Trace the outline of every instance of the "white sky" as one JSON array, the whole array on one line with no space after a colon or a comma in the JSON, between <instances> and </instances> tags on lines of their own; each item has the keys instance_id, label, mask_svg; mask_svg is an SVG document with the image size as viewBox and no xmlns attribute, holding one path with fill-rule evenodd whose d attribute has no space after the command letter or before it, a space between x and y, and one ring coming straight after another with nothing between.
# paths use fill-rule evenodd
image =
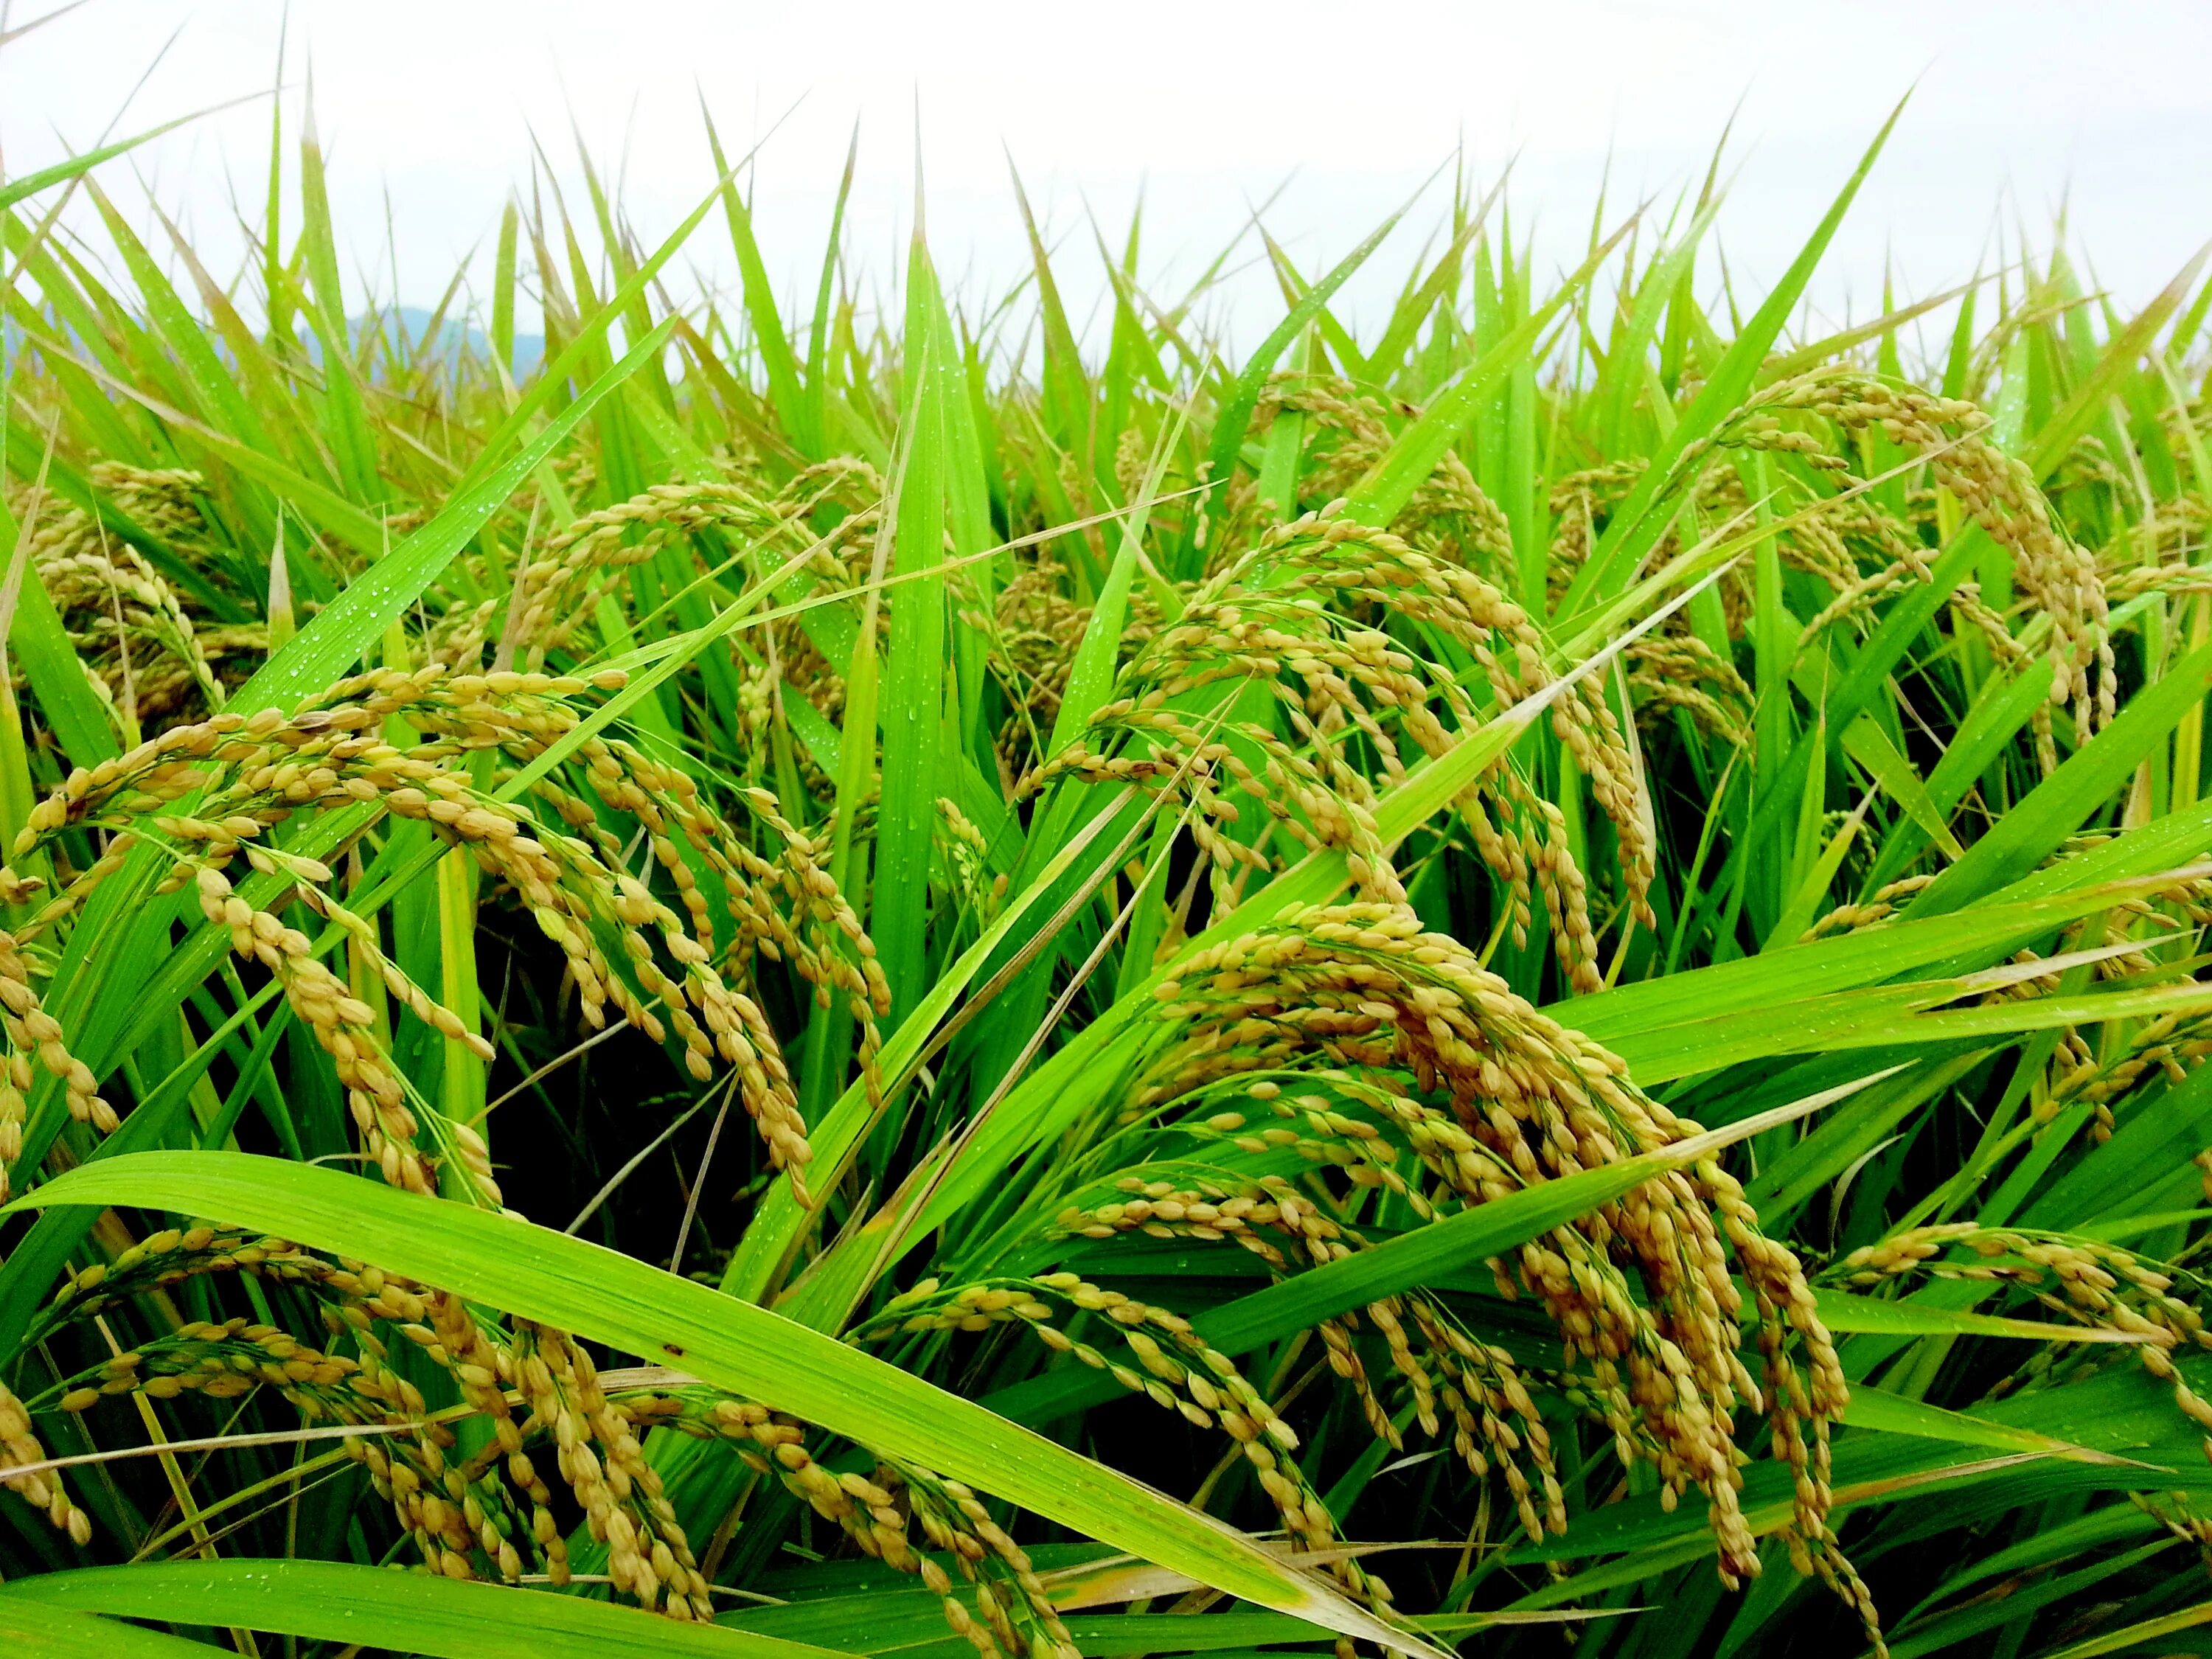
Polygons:
<instances>
[{"instance_id":1,"label":"white sky","mask_svg":"<svg viewBox=\"0 0 2212 1659\"><path fill-rule=\"evenodd\" d=\"M885 284L910 222L917 107L933 251L949 279L994 292L1027 266L1004 152L1011 150L1052 240L1089 265L1088 204L1117 245L1140 186L1146 204L1146 278L1172 295L1285 179L1267 222L1310 276L1356 243L1461 145L1483 177L1518 153L1510 198L1548 261L1572 253L1585 232L1610 150L1615 203L1692 186L1740 100L1720 240L1740 284L1779 273L1896 99L1918 88L1815 293L1831 313L1870 309L1893 249L1901 292L1923 295L1967 277L1987 256L1999 216L2046 243L2063 200L2076 256L2124 301L2147 299L2212 234L2212 3L2197 0L1698 3L1693 0L1527 0L1510 4L1120 0L1083 6L935 0L695 3L690 0L293 0L285 122L296 137L308 64L348 267L392 294L387 197L401 298L428 304L472 247L488 270L489 234L506 195L527 177L534 131L581 212L571 117L647 240L657 240L713 182L697 111L702 92L734 151L789 112L761 154L754 193L770 271L782 289L811 291L847 138L860 119L860 166L848 247L866 278ZM120 123L121 132L267 88L274 80L283 0L93 0L0 50L0 164L15 175L93 143L170 35L181 32ZM222 268L235 252L232 188L257 220L266 185L267 99L170 134L101 178L135 213L149 189ZM1344 305L1371 327L1449 187L1440 181ZM1270 278L1256 266L1225 289L1216 314L1248 346L1280 314ZM727 281L732 264L718 218L691 245L707 280ZM20 27L56 0L14 0L7 22Z\"/></svg>"}]
</instances>

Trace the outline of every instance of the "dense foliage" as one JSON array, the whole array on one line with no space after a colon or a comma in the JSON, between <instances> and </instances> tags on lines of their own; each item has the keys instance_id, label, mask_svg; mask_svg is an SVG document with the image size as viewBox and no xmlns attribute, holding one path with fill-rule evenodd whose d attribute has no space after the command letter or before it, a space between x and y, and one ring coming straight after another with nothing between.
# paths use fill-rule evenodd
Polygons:
<instances>
[{"instance_id":1,"label":"dense foliage","mask_svg":"<svg viewBox=\"0 0 2212 1659\"><path fill-rule=\"evenodd\" d=\"M1346 1646L1680 1654L2175 1651L2212 1620L2202 1247L2212 1212L2212 988L2197 976L2212 899L2203 719L2212 678L2212 485L2197 268L2130 317L2048 255L1825 337L1793 318L1857 178L1771 294L1708 294L1710 198L1626 222L1548 286L1492 200L1462 193L1378 333L1355 337L1329 303L1374 242L1316 281L1266 241L1288 314L1239 364L1146 284L1133 226L1087 343L1063 306L1064 252L1006 299L947 294L917 237L899 317L867 310L833 236L811 307L778 308L734 173L650 252L594 179L581 219L537 193L503 219L490 292L406 326L343 283L311 137L289 240L277 179L246 270L210 274L182 236L149 248L82 163L1 191L8 330L0 743L0 1635L52 1653L314 1652L1170 1654ZM671 299L668 262L719 218L744 279L731 302ZM516 316L538 307L548 361L514 373Z\"/></svg>"}]
</instances>

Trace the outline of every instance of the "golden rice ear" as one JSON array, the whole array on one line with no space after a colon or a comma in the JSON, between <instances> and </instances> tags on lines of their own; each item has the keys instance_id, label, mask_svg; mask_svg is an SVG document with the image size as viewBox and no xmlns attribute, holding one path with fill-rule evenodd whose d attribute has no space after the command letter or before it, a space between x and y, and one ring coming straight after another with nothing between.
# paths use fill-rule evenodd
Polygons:
<instances>
[{"instance_id":1,"label":"golden rice ear","mask_svg":"<svg viewBox=\"0 0 2212 1659\"><path fill-rule=\"evenodd\" d=\"M9 1474L10 1469L25 1470L50 1462L49 1453L33 1430L30 1416L21 1401L0 1380L0 1484L33 1508L44 1511L50 1523L81 1547L89 1543L92 1536L90 1517L70 1501L58 1470Z\"/></svg>"},{"instance_id":2,"label":"golden rice ear","mask_svg":"<svg viewBox=\"0 0 2212 1659\"><path fill-rule=\"evenodd\" d=\"M888 988L854 911L822 867L823 850L755 795L750 805L783 838L781 858L764 860L733 833L686 774L618 740L589 738L577 754L597 809L548 777L537 793L591 839L550 835L475 779L465 757L488 749L526 765L581 719L571 701L618 681L513 671L454 675L435 663L418 671L377 670L339 683L287 716L275 708L183 726L70 777L30 814L26 857L74 827L110 828L108 847L0 947L0 1024L12 1055L33 1057L63 1083L71 1115L106 1133L118 1118L43 1007L16 940L33 941L68 921L131 853L134 827L155 836L175 861L173 886L191 878L207 922L228 933L233 952L276 977L294 1012L331 1059L368 1161L392 1184L436 1192L435 1153L416 1145L423 1114L389 1058L385 1015L321 961L315 941L234 886L229 871L240 854L275 903L299 902L345 933L353 980L489 1062L490 1041L412 981L383 949L380 924L356 915L331 894L332 869L268 840L279 825L364 805L424 825L525 901L563 953L589 1023L608 1005L656 1042L673 1031L689 1073L703 1081L730 1067L776 1168L799 1171L811 1154L778 1036L746 988L757 951L792 962L802 978L844 997L860 1024L860 1061L871 1093L879 1091L878 1021L889 1008ZM482 1202L502 1202L488 1148L441 1124L434 1138ZM635 821L675 905L622 867L623 848L600 821L600 809ZM402 718L432 741L408 750L381 740L381 726ZM20 1152L0 1098L0 1172ZM599 943L600 919L611 920L625 948L618 963ZM191 794L191 814L164 810Z\"/></svg>"},{"instance_id":3,"label":"golden rice ear","mask_svg":"<svg viewBox=\"0 0 2212 1659\"><path fill-rule=\"evenodd\" d=\"M1377 629L1346 625L1364 607L1436 628L1480 663L1501 705L1540 691L1552 682L1541 638L1524 613L1490 584L1344 515L1340 501L1265 531L1255 545L1200 589L1177 623L1147 642L1124 672L1116 696L1094 711L1083 737L1023 781L1024 797L1060 775L1177 792L1192 804L1188 831L1212 864L1218 897L1243 877L1285 868L1297 849L1340 848L1363 896L1395 902L1405 894L1371 824L1377 781L1340 759L1344 736L1354 732L1378 753L1386 781L1402 776L1401 747L1408 742L1433 757L1453 747L1477 717L1452 673L1400 649ZM1534 799L1507 761L1468 792L1471 811L1495 795L1513 812L1524 849L1507 856L1486 817L1477 842L1510 889L1519 933L1526 934L1530 867L1540 877L1564 969L1577 988L1594 991L1601 981L1586 890L1556 813ZM1580 686L1554 702L1552 723L1615 828L1632 914L1648 927L1653 920L1645 896L1654 871L1653 832L1633 757L1603 696ZM1182 706L1199 690L1224 708L1244 682L1268 687L1289 735L1239 720L1233 745L1212 720ZM1265 811L1269 836L1238 829L1255 811ZM1438 697L1455 716L1448 726L1427 706ZM1259 766L1246 759L1243 744L1258 749Z\"/></svg>"},{"instance_id":4,"label":"golden rice ear","mask_svg":"<svg viewBox=\"0 0 2212 1659\"><path fill-rule=\"evenodd\" d=\"M1029 1328L1044 1344L1201 1429L1218 1429L1228 1435L1276 1510L1288 1535L1309 1549L1328 1553L1328 1570L1346 1589L1381 1611L1390 1604L1388 1587L1353 1556L1334 1554L1340 1540L1325 1502L1295 1460L1299 1437L1235 1362L1173 1311L1062 1272L958 1286L923 1280L861 1327L861 1336L882 1340L902 1334L982 1332L1000 1325ZM1301 1208L1285 1186L1269 1200L1232 1200L1216 1210L1194 1194L1187 1201L1167 1182L1127 1178L1119 1185L1139 1196L1091 1212L1072 1210L1061 1217L1061 1228L1107 1237L1134 1226L1172 1237L1153 1217L1210 1215L1249 1243L1272 1251L1241 1224L1249 1216L1255 1228ZM1338 1326L1333 1322L1321 1328L1340 1376L1358 1377L1359 1364ZM1054 1321L1092 1316L1101 1346L1064 1332ZM1331 1225L1308 1207L1304 1212L1316 1237L1334 1237Z\"/></svg>"},{"instance_id":5,"label":"golden rice ear","mask_svg":"<svg viewBox=\"0 0 2212 1659\"><path fill-rule=\"evenodd\" d=\"M1322 1496L1343 1485L1363 1539L1463 1539L1412 1569L1468 1625L1513 1601L1644 1602L1660 1647L1832 1640L1826 1598L1641 1596L1620 1576L1706 1547L1731 1589L1786 1557L1881 1633L1832 1511L1840 1486L1924 1629L1982 1618L1990 1561L2037 1574L2046 1646L2165 1628L2158 1569L2045 1523L2045 1481L1885 1480L1911 1446L1893 1404L1829 1444L1859 1375L1972 1415L2104 1423L2093 1389L2139 1385L2212 1449L2191 1203L2212 1161L2179 1137L2212 1046L2200 848L2212 568L2203 257L2130 319L2059 256L2009 244L1987 283L1826 325L1813 270L1850 192L1778 288L1752 295L1706 238L1718 187L1625 227L1560 285L1462 178L1395 301L1306 282L1292 242L1243 273L1138 252L1068 284L1036 226L1036 268L1002 296L904 259L908 307L847 261L842 195L810 325L751 245L750 191L714 145L719 191L650 262L595 172L587 223L536 180L429 341L340 285L318 162L289 240L281 176L246 259L173 295L122 216L64 204L60 168L7 187L63 216L8 246L0 636L0 1194L161 1177L99 1166L144 1137L335 1163L449 1205L586 1207L607 1243L851 1340L1010 1415L1104 1381L1121 1406L1044 1426L1150 1477L1168 1440L1216 1454L1161 1478L1226 1525L1261 1528L1378 1613L1391 1599ZM0 1575L21 1579L92 1533L80 1490L158 1528L131 1553L394 1554L443 1577L556 1583L688 1620L738 1596L865 1593L878 1565L916 1578L982 1659L1074 1659L1066 1591L976 1491L686 1376L706 1355L604 1372L582 1340L277 1239L127 1207L0 1221L0 1481L48 1515ZM1337 1265L1684 1139L1877 1040L1906 1049L1896 1090L1655 1176L1516 1245L1233 1352L1238 1299L1281 1310ZM2083 1486L2079 1524L2212 1542L2187 1498ZM896 1033L872 925L934 982ZM1293 316L1255 362L1239 314L1271 265ZM683 271L715 204L737 241L735 287ZM382 1504L346 1515L306 1470L343 1455ZM1109 592L1122 617L1102 686L1074 666ZM301 701L302 668L337 640L364 665ZM1544 717L1494 752L1469 736L1538 697ZM700 1461L644 1455L654 1430L721 1442ZM516 302L541 307L550 350L517 358ZM1917 325L1956 303L1948 350Z\"/></svg>"},{"instance_id":6,"label":"golden rice ear","mask_svg":"<svg viewBox=\"0 0 2212 1659\"><path fill-rule=\"evenodd\" d=\"M1214 1141L1252 1156L1291 1152L1362 1185L1423 1193L1425 1212L1484 1204L1542 1182L1666 1147L1699 1131L1634 1088L1617 1055L1536 1011L1453 939L1427 931L1409 908L1373 903L1304 908L1189 956L1156 994L1159 1024L1137 1103L1203 1147ZM1827 1436L1850 1392L1797 1256L1763 1234L1740 1185L1710 1156L1520 1248L1509 1270L1556 1322L1590 1409L1612 1428L1623 1462L1653 1467L1666 1493L1697 1490L1706 1500L1725 1575L1741 1580L1759 1571L1757 1543L1741 1510L1737 1409L1746 1402L1766 1418L1797 1496L1789 1533L1816 1554L1830 1547ZM1387 1297L1357 1315L1379 1333L1425 1432L1440 1433L1448 1407L1458 1450L1479 1474L1497 1467L1533 1534L1564 1524L1548 1440L1526 1430L1536 1411L1509 1358L1464 1336L1424 1297ZM1283 1276L1367 1248L1362 1233L1280 1176L1181 1183L1158 1165L1120 1177L1114 1192L1062 1210L1054 1231L1102 1241L1139 1232L1163 1238L1234 1239ZM1383 1439L1398 1438L1349 1336L1353 1315L1321 1327L1330 1364ZM1741 1273L1766 1374L1754 1382L1740 1358ZM1391 1170L1386 1146L1411 1156L1425 1182ZM1241 1089L1250 1110L1220 1109ZM1525 1428L1505 1429L1508 1407Z\"/></svg>"},{"instance_id":7,"label":"golden rice ear","mask_svg":"<svg viewBox=\"0 0 2212 1659\"><path fill-rule=\"evenodd\" d=\"M2111 643L2108 586L2094 555L2057 523L2031 467L1990 440L1991 417L1976 404L1863 374L1824 369L1780 381L1755 398L1715 436L1715 446L1783 450L1848 479L1850 463L1830 453L1813 433L1784 423L1790 415L1826 421L1851 438L1871 432L1925 459L1936 483L2010 556L2012 579L2051 623L2048 663L2053 704L2070 704L2078 729L2089 735L2110 724L2117 711L2118 670ZM1884 543L1890 560L1875 572L1843 585L1837 600L1814 617L1802 637L1806 641L1905 583L1931 579L1927 550L1912 537L1890 535ZM1999 658L2017 660L2022 652L2009 627L1979 602L1978 587L1966 594L1961 612ZM2039 745L2046 775L2056 768L2055 750Z\"/></svg>"}]
</instances>

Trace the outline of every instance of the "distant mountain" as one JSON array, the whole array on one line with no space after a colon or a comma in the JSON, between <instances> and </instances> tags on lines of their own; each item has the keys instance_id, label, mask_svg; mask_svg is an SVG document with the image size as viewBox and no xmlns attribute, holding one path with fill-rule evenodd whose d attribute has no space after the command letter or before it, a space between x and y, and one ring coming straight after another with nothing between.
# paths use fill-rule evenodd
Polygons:
<instances>
[{"instance_id":1,"label":"distant mountain","mask_svg":"<svg viewBox=\"0 0 2212 1659\"><path fill-rule=\"evenodd\" d=\"M440 355L456 359L463 354L488 357L491 349L488 336L472 324L449 318L440 324L429 349ZM434 313L425 307L404 306L386 316L386 325L394 332L396 337L419 352L429 336ZM544 358L544 339L542 334L516 334L511 370L518 379L534 370ZM357 318L352 325L357 331L364 325Z\"/></svg>"}]
</instances>

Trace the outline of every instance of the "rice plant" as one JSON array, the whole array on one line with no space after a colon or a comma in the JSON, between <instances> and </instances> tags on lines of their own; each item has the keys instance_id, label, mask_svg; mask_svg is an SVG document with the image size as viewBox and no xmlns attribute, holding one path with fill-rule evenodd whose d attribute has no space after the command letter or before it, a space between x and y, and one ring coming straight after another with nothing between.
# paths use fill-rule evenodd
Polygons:
<instances>
[{"instance_id":1,"label":"rice plant","mask_svg":"<svg viewBox=\"0 0 2212 1659\"><path fill-rule=\"evenodd\" d=\"M643 233L592 173L586 211L540 188L505 212L491 281L412 326L343 278L316 146L278 137L302 222L281 223L282 173L242 270L141 240L103 151L0 189L6 279L0 895L0 1625L13 1653L1124 1655L1316 1651L2079 1655L2194 1650L2212 1621L2204 1241L2212 1235L2212 810L2203 766L2212 648L2206 313L2197 263L2128 315L2054 252L2018 249L1968 287L1821 334L1802 300L1880 139L1770 292L1715 291L1710 194L1604 222L1573 271L1541 270L1495 193L1460 187L1380 329L1354 332L1331 304L1382 236L1315 276L1266 240L1285 314L1239 358L1148 276L1137 224L1104 264L1111 317L1086 338L1060 297L1082 253L1046 252L1012 295L948 292L917 235L890 313L834 226L809 307L774 291L734 167L671 233ZM742 292L675 296L671 261L728 234ZM537 310L544 361L517 369L516 320Z\"/></svg>"}]
</instances>

